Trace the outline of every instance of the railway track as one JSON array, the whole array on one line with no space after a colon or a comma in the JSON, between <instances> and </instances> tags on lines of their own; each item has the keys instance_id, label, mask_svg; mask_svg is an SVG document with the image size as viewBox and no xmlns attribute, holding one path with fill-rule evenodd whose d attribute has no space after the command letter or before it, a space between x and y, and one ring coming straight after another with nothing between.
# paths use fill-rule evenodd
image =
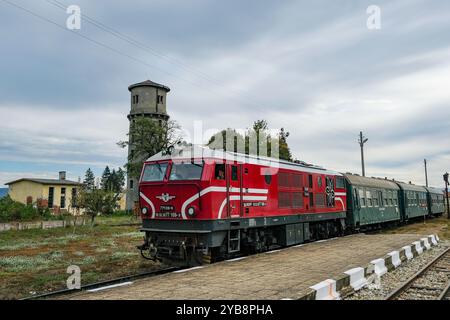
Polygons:
<instances>
[{"instance_id":1,"label":"railway track","mask_svg":"<svg viewBox=\"0 0 450 320\"><path fill-rule=\"evenodd\" d=\"M389 294L386 298L386 300L450 300L450 248L448 248L399 287Z\"/></svg>"},{"instance_id":2,"label":"railway track","mask_svg":"<svg viewBox=\"0 0 450 320\"><path fill-rule=\"evenodd\" d=\"M170 267L164 269L146 272L141 273L117 278L110 280L103 281L90 284L84 285L79 289L66 289L54 291L38 295L30 296L19 300L34 300L50 298L86 291L100 289L105 287L114 286L119 286L135 280L164 274L185 269L181 267Z\"/></svg>"}]
</instances>

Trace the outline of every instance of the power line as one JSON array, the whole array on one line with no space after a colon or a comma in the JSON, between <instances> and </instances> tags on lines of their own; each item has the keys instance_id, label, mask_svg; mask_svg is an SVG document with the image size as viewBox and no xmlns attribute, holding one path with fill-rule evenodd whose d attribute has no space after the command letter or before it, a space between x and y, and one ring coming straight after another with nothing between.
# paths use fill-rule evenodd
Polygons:
<instances>
[{"instance_id":1,"label":"power line","mask_svg":"<svg viewBox=\"0 0 450 320\"><path fill-rule=\"evenodd\" d=\"M205 73L193 68L177 59L170 57L165 54L159 52L155 49L135 39L134 38L116 30L93 18L84 13L81 15L81 19L114 36L151 54L167 61L180 67L189 72L193 73L209 82L213 82L218 85L222 85L218 81L210 77ZM67 6L57 0L46 0L48 3L57 7L64 11L66 11Z\"/></svg>"},{"instance_id":2,"label":"power line","mask_svg":"<svg viewBox=\"0 0 450 320\"><path fill-rule=\"evenodd\" d=\"M179 60L162 53L142 42L99 21L83 13L81 19L102 30L144 51L175 65L192 74L218 87L222 88L224 87L222 83L203 72ZM65 12L67 7L65 4L57 0L44 0L48 3L59 8ZM243 95L242 91L233 89L226 89L229 91L234 92L242 97L248 103L254 106L259 106L256 104L247 97Z\"/></svg>"},{"instance_id":3,"label":"power line","mask_svg":"<svg viewBox=\"0 0 450 320\"><path fill-rule=\"evenodd\" d=\"M102 47L113 52L122 56L130 59L147 67L156 69L163 73L181 80L186 82L194 86L199 87L203 87L203 86L184 78L167 71L154 65L150 64L145 61L130 55L122 51L116 49L108 45L87 36L83 34L67 28L31 10L14 3L13 3L8 0L0 0L37 18L53 25L65 31L67 31L97 45ZM224 97L230 100L238 101L232 97L223 96L223 94L215 92L212 90L207 91L216 95ZM256 106L255 104L246 102L245 104Z\"/></svg>"}]
</instances>

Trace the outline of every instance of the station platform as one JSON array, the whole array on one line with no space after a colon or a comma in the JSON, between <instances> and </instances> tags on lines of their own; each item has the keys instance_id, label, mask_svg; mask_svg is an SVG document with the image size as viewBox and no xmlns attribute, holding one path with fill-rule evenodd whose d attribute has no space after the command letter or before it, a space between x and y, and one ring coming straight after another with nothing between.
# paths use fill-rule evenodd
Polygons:
<instances>
[{"instance_id":1,"label":"station platform","mask_svg":"<svg viewBox=\"0 0 450 320\"><path fill-rule=\"evenodd\" d=\"M412 234L358 234L349 236L314 242L242 258L235 259L204 266L138 280L128 285L94 292L82 292L61 298L66 299L151 299L166 300L179 299L183 300L208 299L226 300L255 299L298 299L302 297L309 291L309 287L329 278L338 276L348 269L366 266L371 260L379 258L394 250L398 250L402 247L420 239L424 235Z\"/></svg>"}]
</instances>

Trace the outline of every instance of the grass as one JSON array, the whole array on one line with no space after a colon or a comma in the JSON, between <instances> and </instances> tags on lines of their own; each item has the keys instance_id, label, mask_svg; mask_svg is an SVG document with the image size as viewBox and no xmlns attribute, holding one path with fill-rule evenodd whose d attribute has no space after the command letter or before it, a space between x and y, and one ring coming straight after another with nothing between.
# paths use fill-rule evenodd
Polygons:
<instances>
[{"instance_id":1,"label":"grass","mask_svg":"<svg viewBox=\"0 0 450 320\"><path fill-rule=\"evenodd\" d=\"M450 240L450 219L447 219L447 215L445 213L443 216L436 218L425 220L420 220L397 228L384 231L384 233L396 233L396 234L400 233L423 234L427 235L430 234L437 234L440 239L446 240Z\"/></svg>"},{"instance_id":2,"label":"grass","mask_svg":"<svg viewBox=\"0 0 450 320\"><path fill-rule=\"evenodd\" d=\"M135 223L129 216L117 216L115 217L101 217L96 220L97 225L93 227L89 225L83 226L49 229L34 229L18 231L13 230L0 233L0 299L13 299L65 288L66 281L69 276L66 272L69 265L78 265L81 269L82 284L90 283L161 268L161 264L142 259L136 246L142 244L142 234L138 231L139 225L120 225Z\"/></svg>"}]
</instances>

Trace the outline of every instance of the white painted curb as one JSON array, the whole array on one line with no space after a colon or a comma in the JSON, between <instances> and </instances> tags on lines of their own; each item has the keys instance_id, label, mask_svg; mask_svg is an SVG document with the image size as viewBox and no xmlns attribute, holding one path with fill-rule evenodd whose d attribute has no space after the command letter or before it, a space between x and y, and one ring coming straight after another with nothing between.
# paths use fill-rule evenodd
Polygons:
<instances>
[{"instance_id":1,"label":"white painted curb","mask_svg":"<svg viewBox=\"0 0 450 320\"><path fill-rule=\"evenodd\" d=\"M318 300L340 300L340 296L338 292L337 294L336 287L336 281L332 279L328 279L326 280L321 282L315 285L310 287L312 289L316 291L316 295L315 299Z\"/></svg>"},{"instance_id":2,"label":"white painted curb","mask_svg":"<svg viewBox=\"0 0 450 320\"><path fill-rule=\"evenodd\" d=\"M418 254L422 254L423 253L423 249L421 245L420 241L416 241L412 243L415 247L416 250Z\"/></svg>"},{"instance_id":3,"label":"white painted curb","mask_svg":"<svg viewBox=\"0 0 450 320\"><path fill-rule=\"evenodd\" d=\"M381 276L385 274L388 271L385 265L385 261L383 258L379 258L379 259L372 260L370 263L374 266L374 273L379 276Z\"/></svg>"},{"instance_id":4,"label":"white painted curb","mask_svg":"<svg viewBox=\"0 0 450 320\"><path fill-rule=\"evenodd\" d=\"M408 259L406 260L410 260L413 259L413 255L412 253L411 246L405 246L401 248L404 249L406 258Z\"/></svg>"},{"instance_id":5,"label":"white painted curb","mask_svg":"<svg viewBox=\"0 0 450 320\"><path fill-rule=\"evenodd\" d=\"M420 238L422 239L420 240L424 242L424 246L426 250L432 249L431 248L431 246L428 240L428 238Z\"/></svg>"},{"instance_id":6,"label":"white painted curb","mask_svg":"<svg viewBox=\"0 0 450 320\"><path fill-rule=\"evenodd\" d=\"M432 235L428 236L429 239L431 239L431 244L433 245L437 245L438 243L436 237L438 236Z\"/></svg>"},{"instance_id":7,"label":"white painted curb","mask_svg":"<svg viewBox=\"0 0 450 320\"><path fill-rule=\"evenodd\" d=\"M361 289L365 286L366 286L368 282L364 275L364 268L360 267L356 267L345 272L344 273L350 276L350 284L352 288L356 291L360 290Z\"/></svg>"},{"instance_id":8,"label":"white painted curb","mask_svg":"<svg viewBox=\"0 0 450 320\"><path fill-rule=\"evenodd\" d=\"M395 268L397 268L401 263L399 251L393 251L387 254L390 256L391 256L392 263Z\"/></svg>"}]
</instances>

